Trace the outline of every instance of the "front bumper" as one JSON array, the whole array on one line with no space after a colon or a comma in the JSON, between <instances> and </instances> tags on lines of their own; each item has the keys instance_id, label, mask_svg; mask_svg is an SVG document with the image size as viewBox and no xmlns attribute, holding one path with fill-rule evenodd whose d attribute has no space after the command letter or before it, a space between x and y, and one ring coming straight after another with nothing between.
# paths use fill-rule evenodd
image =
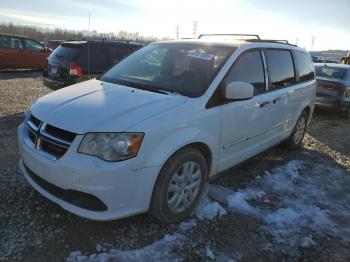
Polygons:
<instances>
[{"instance_id":1,"label":"front bumper","mask_svg":"<svg viewBox=\"0 0 350 262\"><path fill-rule=\"evenodd\" d=\"M41 155L25 143L24 138L26 135L26 128L22 123L18 129L19 152L21 157L20 164L20 168L28 182L41 194L59 205L66 210L83 217L95 220L113 220L145 212L149 209L153 189L160 167L153 167L143 168L136 170L132 169L135 159L112 163L108 162L89 156L77 153L77 149L83 136L77 136L68 150L62 157L56 160L51 160ZM103 202L107 209L102 211L94 211L84 208L78 206L72 202L55 194L51 193L43 187L34 179L32 174L29 174L28 170L46 182L64 191L70 191L81 192L92 196Z\"/></svg>"}]
</instances>

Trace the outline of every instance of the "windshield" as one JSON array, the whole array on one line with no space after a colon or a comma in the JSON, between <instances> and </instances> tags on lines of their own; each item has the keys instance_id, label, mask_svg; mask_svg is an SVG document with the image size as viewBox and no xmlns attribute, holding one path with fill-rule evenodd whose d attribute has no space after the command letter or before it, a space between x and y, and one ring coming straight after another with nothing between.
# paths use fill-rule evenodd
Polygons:
<instances>
[{"instance_id":1,"label":"windshield","mask_svg":"<svg viewBox=\"0 0 350 262\"><path fill-rule=\"evenodd\" d=\"M100 79L102 81L110 82L137 88L155 91L166 91L173 92L192 97L197 97L203 94L221 67L235 48L200 44L180 43L161 43L149 45L132 54L104 74Z\"/></svg>"},{"instance_id":2,"label":"windshield","mask_svg":"<svg viewBox=\"0 0 350 262\"><path fill-rule=\"evenodd\" d=\"M332 78L337 79L341 79L339 80L345 79L346 69L344 68L326 67L316 66L315 68L316 76L321 77Z\"/></svg>"}]
</instances>

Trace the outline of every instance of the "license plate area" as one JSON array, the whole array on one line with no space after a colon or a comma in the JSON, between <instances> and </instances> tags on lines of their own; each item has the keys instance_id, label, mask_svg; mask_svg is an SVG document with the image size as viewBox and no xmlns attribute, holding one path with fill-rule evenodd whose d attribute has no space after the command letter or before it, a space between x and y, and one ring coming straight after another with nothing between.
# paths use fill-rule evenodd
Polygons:
<instances>
[{"instance_id":1,"label":"license plate area","mask_svg":"<svg viewBox=\"0 0 350 262\"><path fill-rule=\"evenodd\" d=\"M58 68L55 66L50 66L49 73L51 75L57 75L58 73Z\"/></svg>"}]
</instances>

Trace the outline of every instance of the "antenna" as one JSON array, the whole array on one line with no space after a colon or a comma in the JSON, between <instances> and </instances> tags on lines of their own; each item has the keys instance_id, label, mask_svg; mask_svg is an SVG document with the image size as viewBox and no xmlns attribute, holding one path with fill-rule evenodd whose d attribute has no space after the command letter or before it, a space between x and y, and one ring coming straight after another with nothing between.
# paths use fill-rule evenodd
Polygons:
<instances>
[{"instance_id":1,"label":"antenna","mask_svg":"<svg viewBox=\"0 0 350 262\"><path fill-rule=\"evenodd\" d=\"M180 27L179 25L176 25L176 40L178 40L179 39Z\"/></svg>"},{"instance_id":2,"label":"antenna","mask_svg":"<svg viewBox=\"0 0 350 262\"><path fill-rule=\"evenodd\" d=\"M91 34L90 29L90 23L91 15L89 11L88 27L89 34L91 37L90 32Z\"/></svg>"},{"instance_id":3,"label":"antenna","mask_svg":"<svg viewBox=\"0 0 350 262\"><path fill-rule=\"evenodd\" d=\"M90 78L90 52L89 41L87 41L87 54L88 52L87 58L88 70L89 80ZM91 38L90 24L91 16L90 12L89 11L88 27L88 33Z\"/></svg>"},{"instance_id":4,"label":"antenna","mask_svg":"<svg viewBox=\"0 0 350 262\"><path fill-rule=\"evenodd\" d=\"M314 50L313 49L316 37L314 35L312 38L310 51Z\"/></svg>"},{"instance_id":5,"label":"antenna","mask_svg":"<svg viewBox=\"0 0 350 262\"><path fill-rule=\"evenodd\" d=\"M194 21L193 22L193 38L196 38L197 33L198 21L196 20Z\"/></svg>"}]
</instances>

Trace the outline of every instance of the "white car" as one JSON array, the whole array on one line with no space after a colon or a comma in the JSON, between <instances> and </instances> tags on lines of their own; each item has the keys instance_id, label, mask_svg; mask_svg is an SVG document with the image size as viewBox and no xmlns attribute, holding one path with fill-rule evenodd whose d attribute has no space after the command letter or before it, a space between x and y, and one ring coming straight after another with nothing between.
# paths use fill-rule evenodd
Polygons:
<instances>
[{"instance_id":1,"label":"white car","mask_svg":"<svg viewBox=\"0 0 350 262\"><path fill-rule=\"evenodd\" d=\"M209 178L284 141L290 149L298 147L302 142L305 131L313 113L316 85L314 69L310 55L304 49L279 41L253 39L229 41L204 37L197 39L153 43L137 51L116 65L99 78L74 85L49 94L36 101L25 114L25 119L18 129L21 170L28 181L36 190L65 209L80 216L96 220L113 220L149 211L155 217L166 224L180 221L189 215L196 205Z\"/></svg>"}]
</instances>

